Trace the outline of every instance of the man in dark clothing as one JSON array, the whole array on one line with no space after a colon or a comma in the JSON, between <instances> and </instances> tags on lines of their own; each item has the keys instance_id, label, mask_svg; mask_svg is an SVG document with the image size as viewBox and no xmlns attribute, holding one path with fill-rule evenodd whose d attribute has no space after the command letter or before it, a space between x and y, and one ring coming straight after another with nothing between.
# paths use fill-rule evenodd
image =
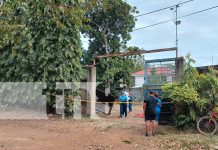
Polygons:
<instances>
[{"instance_id":1,"label":"man in dark clothing","mask_svg":"<svg viewBox=\"0 0 218 150\"><path fill-rule=\"evenodd\" d=\"M155 122L156 114L156 105L158 104L158 100L159 99L155 98L154 93L155 92L151 91L150 90L149 95L146 99L145 97L143 108L145 114L146 130L146 136L150 135L150 134L154 135L156 128L156 120ZM152 126L151 124L152 121Z\"/></svg>"}]
</instances>

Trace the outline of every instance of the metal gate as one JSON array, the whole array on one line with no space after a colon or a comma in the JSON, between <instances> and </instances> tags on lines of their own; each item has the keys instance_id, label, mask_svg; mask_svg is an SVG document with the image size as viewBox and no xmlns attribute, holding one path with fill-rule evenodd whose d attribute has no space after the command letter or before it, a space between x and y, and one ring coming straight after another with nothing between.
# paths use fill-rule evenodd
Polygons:
<instances>
[{"instance_id":1,"label":"metal gate","mask_svg":"<svg viewBox=\"0 0 218 150\"><path fill-rule=\"evenodd\" d=\"M175 81L176 75L176 58L169 58L165 59L161 59L149 60L145 61L144 86L144 97L147 97L149 90L151 90L159 93L160 95L161 96L163 92L162 90L162 86L165 84L170 83ZM168 100L164 99L162 99L162 105L160 117L160 123L164 124L166 123L168 124L173 122L172 116L173 116L174 108L173 104Z\"/></svg>"}]
</instances>

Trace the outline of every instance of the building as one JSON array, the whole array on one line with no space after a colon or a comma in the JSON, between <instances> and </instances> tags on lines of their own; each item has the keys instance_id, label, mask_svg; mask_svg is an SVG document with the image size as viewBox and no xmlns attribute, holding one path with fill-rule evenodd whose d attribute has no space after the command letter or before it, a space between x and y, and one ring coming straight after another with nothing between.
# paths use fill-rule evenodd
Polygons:
<instances>
[{"instance_id":1,"label":"building","mask_svg":"<svg viewBox=\"0 0 218 150\"><path fill-rule=\"evenodd\" d=\"M144 83L144 70L143 70L141 71L140 71L132 73L132 77L134 78L134 85L132 86L137 87L142 87Z\"/></svg>"},{"instance_id":2,"label":"building","mask_svg":"<svg viewBox=\"0 0 218 150\"><path fill-rule=\"evenodd\" d=\"M155 82L157 82L157 84L168 83L173 82L175 77L175 71L176 70L165 67L156 67L154 68L148 68L146 69L146 73L148 77L148 83L153 84ZM132 73L132 77L134 78L134 83L133 87L142 87L144 85L145 79L145 71L143 70L140 71Z\"/></svg>"},{"instance_id":3,"label":"building","mask_svg":"<svg viewBox=\"0 0 218 150\"><path fill-rule=\"evenodd\" d=\"M197 71L201 74L203 73L207 73L208 72L210 67L214 69L214 70L218 70L218 65L212 65L210 66L204 66L196 67ZM217 75L218 77L218 74Z\"/></svg>"}]
</instances>

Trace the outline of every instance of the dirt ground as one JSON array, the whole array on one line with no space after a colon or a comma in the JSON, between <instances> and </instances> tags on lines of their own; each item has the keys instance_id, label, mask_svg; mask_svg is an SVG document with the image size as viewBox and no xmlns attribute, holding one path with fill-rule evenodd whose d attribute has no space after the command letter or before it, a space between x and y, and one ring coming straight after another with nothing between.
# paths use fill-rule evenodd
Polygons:
<instances>
[{"instance_id":1,"label":"dirt ground","mask_svg":"<svg viewBox=\"0 0 218 150\"><path fill-rule=\"evenodd\" d=\"M141 118L134 117L134 115L141 112L141 106L134 107L134 111L132 114L128 114L127 118L118 119L118 106L115 106L112 112L112 115L96 120L91 120L87 118L80 120L73 120L71 117L64 120L58 118L52 117L48 120L0 120L0 150L72 150L136 150L143 150L176 149L174 150L183 149L214 149L218 148L218 135L207 137L191 131L185 133L177 130L170 126L159 126L158 133L155 137L144 137L144 120Z\"/></svg>"}]
</instances>

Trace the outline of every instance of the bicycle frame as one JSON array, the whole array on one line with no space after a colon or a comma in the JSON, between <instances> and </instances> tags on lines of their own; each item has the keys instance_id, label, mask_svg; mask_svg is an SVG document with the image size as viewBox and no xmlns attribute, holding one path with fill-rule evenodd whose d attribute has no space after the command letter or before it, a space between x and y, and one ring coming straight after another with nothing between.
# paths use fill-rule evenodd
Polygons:
<instances>
[{"instance_id":1,"label":"bicycle frame","mask_svg":"<svg viewBox=\"0 0 218 150\"><path fill-rule=\"evenodd\" d=\"M217 119L218 121L218 113L214 111L213 110L212 116L213 114L213 117Z\"/></svg>"},{"instance_id":2,"label":"bicycle frame","mask_svg":"<svg viewBox=\"0 0 218 150\"><path fill-rule=\"evenodd\" d=\"M211 115L210 114L210 119L208 123L209 124L210 124L212 119L218 120L218 113L214 111L213 111Z\"/></svg>"}]
</instances>

